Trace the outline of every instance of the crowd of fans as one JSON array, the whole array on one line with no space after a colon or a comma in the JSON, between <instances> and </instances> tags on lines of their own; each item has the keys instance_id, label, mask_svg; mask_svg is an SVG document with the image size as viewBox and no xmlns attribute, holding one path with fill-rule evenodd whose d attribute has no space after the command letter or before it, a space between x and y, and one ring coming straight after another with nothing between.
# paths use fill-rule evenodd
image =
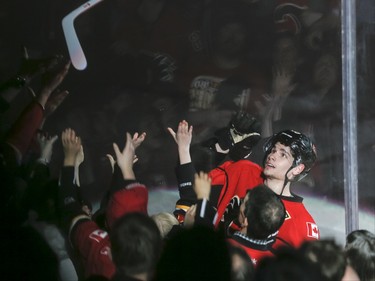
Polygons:
<instances>
[{"instance_id":1,"label":"crowd of fans","mask_svg":"<svg viewBox=\"0 0 375 281\"><path fill-rule=\"evenodd\" d=\"M84 89L84 84L91 78L74 76L70 61L59 55L36 60L26 47L17 69L0 81L1 147L2 214L1 245L5 259L1 266L2 275L8 280L130 280L154 281L169 280L344 280L375 281L375 234L368 230L356 230L347 235L345 246L320 236L318 225L303 204L303 198L294 192L293 185L303 184L314 186L316 191L330 196L342 187L341 125L340 58L337 52L339 37L338 1L327 1L319 11L313 10L309 1L263 1L227 0L203 1L117 0L103 2L100 13L92 13L76 26L83 28L81 40L96 46L86 48L91 65L101 64L100 82L92 81L95 88ZM149 214L148 207L149 188L178 186L179 196L173 211ZM103 15L112 19L95 34L104 38L99 45L90 30ZM72 94L59 88L63 85L96 96ZM56 15L60 1L47 7ZM373 156L374 147L372 143L363 147ZM86 71L94 77L97 71L94 67ZM16 104L20 96L25 104ZM109 56L98 56L104 50ZM106 92L98 98L96 92Z\"/></svg>"}]
</instances>

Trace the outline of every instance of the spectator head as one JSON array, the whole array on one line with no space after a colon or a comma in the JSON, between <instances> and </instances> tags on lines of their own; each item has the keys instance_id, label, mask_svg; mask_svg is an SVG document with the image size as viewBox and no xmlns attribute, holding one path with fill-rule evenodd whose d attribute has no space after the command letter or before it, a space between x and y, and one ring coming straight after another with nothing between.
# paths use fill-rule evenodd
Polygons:
<instances>
[{"instance_id":1,"label":"spectator head","mask_svg":"<svg viewBox=\"0 0 375 281\"><path fill-rule=\"evenodd\" d=\"M347 259L348 263L352 266L357 273L361 281L375 281L375 234L367 230L355 230L347 235L345 248L345 252Z\"/></svg>"},{"instance_id":2,"label":"spectator head","mask_svg":"<svg viewBox=\"0 0 375 281\"><path fill-rule=\"evenodd\" d=\"M155 280L170 281L180 280L191 281L196 281L200 280L205 281L226 281L230 280L231 262L226 241L223 234L212 229L199 226L181 230L166 241L165 246L157 267Z\"/></svg>"},{"instance_id":3,"label":"spectator head","mask_svg":"<svg viewBox=\"0 0 375 281\"><path fill-rule=\"evenodd\" d=\"M339 79L339 75L340 67L338 60L335 55L327 52L320 55L320 56L315 62L313 69L313 73L312 78L316 86L321 89L323 88L328 89L332 88L336 83Z\"/></svg>"},{"instance_id":4,"label":"spectator head","mask_svg":"<svg viewBox=\"0 0 375 281\"><path fill-rule=\"evenodd\" d=\"M158 227L152 219L143 213L136 213L134 212L126 214L122 217L116 220L111 231L110 236L112 251L112 257L118 273L121 276L137 276L141 275L146 276L146 280L149 280L153 272L161 251L162 241Z\"/></svg>"},{"instance_id":5,"label":"spectator head","mask_svg":"<svg viewBox=\"0 0 375 281\"><path fill-rule=\"evenodd\" d=\"M323 275L321 274L317 265L313 263L300 253L297 249L291 248L280 248L276 254L272 257L265 257L258 263L255 274L255 280L260 281L310 281L325 280Z\"/></svg>"},{"instance_id":6,"label":"spectator head","mask_svg":"<svg viewBox=\"0 0 375 281\"><path fill-rule=\"evenodd\" d=\"M266 239L271 235L275 235L283 223L285 218L285 209L284 205L280 199L271 189L264 185L260 185L250 190L249 189L242 204L241 203L239 219L241 223L246 225L247 229L247 236L254 239Z\"/></svg>"},{"instance_id":7,"label":"spectator head","mask_svg":"<svg viewBox=\"0 0 375 281\"><path fill-rule=\"evenodd\" d=\"M168 234L174 225L178 225L179 223L175 216L167 212L161 212L151 216L152 219L154 220L160 231L162 238L165 238Z\"/></svg>"},{"instance_id":8,"label":"spectator head","mask_svg":"<svg viewBox=\"0 0 375 281\"><path fill-rule=\"evenodd\" d=\"M134 185L129 185L125 188L117 191L110 197L108 204L106 208L106 223L108 228L111 229L114 222L125 214L132 212L139 212L147 215L148 191L144 185L138 184L132 184Z\"/></svg>"},{"instance_id":9,"label":"spectator head","mask_svg":"<svg viewBox=\"0 0 375 281\"><path fill-rule=\"evenodd\" d=\"M249 256L243 248L230 244L228 244L230 257L231 257L232 266L231 271L231 281L250 281L254 279L254 275L255 271L254 265Z\"/></svg>"},{"instance_id":10,"label":"spectator head","mask_svg":"<svg viewBox=\"0 0 375 281\"><path fill-rule=\"evenodd\" d=\"M303 243L300 249L303 255L312 262L316 264L321 270L322 275L325 276L327 281L341 280L344 275L346 267L346 262L342 248L336 244L334 240L318 240L314 241L307 241Z\"/></svg>"}]
</instances>

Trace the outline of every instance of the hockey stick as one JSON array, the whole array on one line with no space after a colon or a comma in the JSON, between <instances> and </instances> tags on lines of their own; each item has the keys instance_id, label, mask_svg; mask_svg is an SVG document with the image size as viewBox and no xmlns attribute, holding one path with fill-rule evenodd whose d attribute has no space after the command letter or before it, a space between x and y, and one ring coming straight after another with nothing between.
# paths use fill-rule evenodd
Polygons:
<instances>
[{"instance_id":1,"label":"hockey stick","mask_svg":"<svg viewBox=\"0 0 375 281\"><path fill-rule=\"evenodd\" d=\"M82 48L77 35L76 31L74 27L74 20L80 15L90 9L94 6L104 0L89 0L71 12L63 18L62 22L62 26L67 45L69 53L73 66L78 70L84 70L87 66L87 62Z\"/></svg>"}]
</instances>

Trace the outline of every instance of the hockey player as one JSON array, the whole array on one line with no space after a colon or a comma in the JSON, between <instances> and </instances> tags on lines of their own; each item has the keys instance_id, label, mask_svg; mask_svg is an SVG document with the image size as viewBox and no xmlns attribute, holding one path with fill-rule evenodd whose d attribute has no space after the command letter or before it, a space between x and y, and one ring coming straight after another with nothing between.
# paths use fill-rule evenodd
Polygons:
<instances>
[{"instance_id":1,"label":"hockey player","mask_svg":"<svg viewBox=\"0 0 375 281\"><path fill-rule=\"evenodd\" d=\"M303 198L295 194L291 190L291 183L298 181L307 175L313 166L317 157L315 147L310 139L303 134L292 130L284 130L274 135L265 143L264 148L265 153L263 162L264 168L263 170L264 184L281 197L286 209L286 217L284 222L280 229L275 246L285 244L297 247L305 240L310 240L319 239L319 230L314 220L303 204Z\"/></svg>"},{"instance_id":2,"label":"hockey player","mask_svg":"<svg viewBox=\"0 0 375 281\"><path fill-rule=\"evenodd\" d=\"M291 183L300 180L309 173L316 160L316 150L311 140L303 134L292 130L285 130L271 136L264 146L264 151L263 170L256 164L244 158L236 161L225 162L220 166L209 173L213 187L210 200L217 210L217 214L214 223L217 228L223 220L227 226L232 218L236 221L240 203L236 198L243 198L247 191L260 183L264 183L282 199L286 209L286 217L277 237L275 247L286 245L297 247L305 240L319 239L319 230L314 220L303 204L303 198L291 192ZM190 158L183 155L190 152L187 148L190 144L192 129L185 121L181 121L176 135L169 127L170 132L178 144L180 159L189 159L179 166L178 175L183 175L179 181L179 191L185 193L190 193L191 201L187 203L193 204L194 194L190 192L192 185L192 176L187 175L194 171ZM189 204L177 202L175 214L182 213L188 209ZM215 188L219 189L219 200L211 196L215 194ZM191 168L182 172L183 166ZM236 228L234 223L230 223L237 231L241 227ZM185 136L189 141L182 142Z\"/></svg>"}]
</instances>

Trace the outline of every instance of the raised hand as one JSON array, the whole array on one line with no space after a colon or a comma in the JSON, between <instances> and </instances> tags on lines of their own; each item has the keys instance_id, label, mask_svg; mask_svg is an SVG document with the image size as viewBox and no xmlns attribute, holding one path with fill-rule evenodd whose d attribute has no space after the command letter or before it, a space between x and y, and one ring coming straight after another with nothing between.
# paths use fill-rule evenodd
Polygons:
<instances>
[{"instance_id":1,"label":"raised hand","mask_svg":"<svg viewBox=\"0 0 375 281\"><path fill-rule=\"evenodd\" d=\"M84 158L84 152L82 144L80 148L80 149L77 154L76 156L75 163L75 167L78 167L82 162L83 164Z\"/></svg>"},{"instance_id":2,"label":"raised hand","mask_svg":"<svg viewBox=\"0 0 375 281\"><path fill-rule=\"evenodd\" d=\"M168 127L167 129L177 144L179 153L180 163L181 164L185 164L191 162L190 151L190 146L192 139L193 126L189 126L188 122L184 120L183 120L179 123L178 128L176 133L172 128Z\"/></svg>"},{"instance_id":3,"label":"raised hand","mask_svg":"<svg viewBox=\"0 0 375 281\"><path fill-rule=\"evenodd\" d=\"M178 128L176 133L173 129L172 129L169 127L167 128L170 133L174 139L178 146L185 146L183 147L190 146L190 144L192 139L192 135L193 127L191 126L189 126L188 122L184 120L183 120L179 123Z\"/></svg>"},{"instance_id":4,"label":"raised hand","mask_svg":"<svg viewBox=\"0 0 375 281\"><path fill-rule=\"evenodd\" d=\"M197 199L209 199L210 194L211 190L211 178L207 175L209 174L202 172L200 172L195 174L194 189L195 192L197 196Z\"/></svg>"},{"instance_id":5,"label":"raised hand","mask_svg":"<svg viewBox=\"0 0 375 281\"><path fill-rule=\"evenodd\" d=\"M136 149L142 144L146 137L146 133L144 132L140 134L137 132L133 134L132 141L135 149Z\"/></svg>"},{"instance_id":6,"label":"raised hand","mask_svg":"<svg viewBox=\"0 0 375 281\"><path fill-rule=\"evenodd\" d=\"M45 111L44 116L46 117L50 115L57 109L67 96L70 93L66 90L60 91L62 90L57 89L52 93L50 97L47 101L45 107Z\"/></svg>"},{"instance_id":7,"label":"raised hand","mask_svg":"<svg viewBox=\"0 0 375 281\"><path fill-rule=\"evenodd\" d=\"M195 203L194 205L191 206L186 212L184 220L184 227L189 228L190 228L194 225L195 221L196 211L197 207Z\"/></svg>"},{"instance_id":8,"label":"raised hand","mask_svg":"<svg viewBox=\"0 0 375 281\"><path fill-rule=\"evenodd\" d=\"M70 60L69 62L65 64L63 68L61 69L55 74L48 79L45 80L43 84L42 89L40 93L37 97L38 102L44 107L45 107L48 100L50 96L62 82L65 78L69 70L71 64Z\"/></svg>"},{"instance_id":9,"label":"raised hand","mask_svg":"<svg viewBox=\"0 0 375 281\"><path fill-rule=\"evenodd\" d=\"M124 179L135 179L135 175L133 169L133 162L135 155L135 143L136 143L129 133L126 133L126 143L124 149L121 151L116 143L113 143L113 148L115 152L116 157L116 161L122 172Z\"/></svg>"},{"instance_id":10,"label":"raised hand","mask_svg":"<svg viewBox=\"0 0 375 281\"><path fill-rule=\"evenodd\" d=\"M108 159L110 163L112 169L112 173L114 173L114 166L116 163L116 162L112 155L110 154L106 154L106 156Z\"/></svg>"},{"instance_id":11,"label":"raised hand","mask_svg":"<svg viewBox=\"0 0 375 281\"><path fill-rule=\"evenodd\" d=\"M18 74L26 79L26 82L30 82L33 78L40 74L42 74L50 70L55 66L62 60L63 56L59 55L56 55L52 57L47 58L39 59L30 58L26 47L23 47L23 56L20 68Z\"/></svg>"},{"instance_id":12,"label":"raised hand","mask_svg":"<svg viewBox=\"0 0 375 281\"><path fill-rule=\"evenodd\" d=\"M77 136L74 130L70 128L63 130L61 138L63 147L64 155L64 166L74 166L79 153L81 152L82 147L81 138Z\"/></svg>"},{"instance_id":13,"label":"raised hand","mask_svg":"<svg viewBox=\"0 0 375 281\"><path fill-rule=\"evenodd\" d=\"M281 65L277 66L274 66L273 69L272 90L274 95L281 98L289 96L288 95L295 87L297 85L292 83L295 73L295 71L289 71L284 67Z\"/></svg>"},{"instance_id":14,"label":"raised hand","mask_svg":"<svg viewBox=\"0 0 375 281\"><path fill-rule=\"evenodd\" d=\"M48 136L48 134L37 133L37 141L39 145L41 153L39 159L46 163L49 163L51 159L53 147L54 144L58 138L58 136L56 135L52 136Z\"/></svg>"}]
</instances>

